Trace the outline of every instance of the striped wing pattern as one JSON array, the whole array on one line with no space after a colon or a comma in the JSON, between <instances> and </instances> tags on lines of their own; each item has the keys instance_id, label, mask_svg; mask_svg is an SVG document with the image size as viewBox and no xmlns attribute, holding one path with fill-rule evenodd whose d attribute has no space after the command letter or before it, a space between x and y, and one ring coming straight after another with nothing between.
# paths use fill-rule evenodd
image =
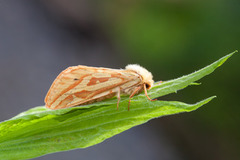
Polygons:
<instances>
[{"instance_id":1,"label":"striped wing pattern","mask_svg":"<svg viewBox=\"0 0 240 160\"><path fill-rule=\"evenodd\" d=\"M130 90L141 82L141 80L137 74L133 72L125 71L127 70L122 70L103 68L90 67L84 66L79 65L79 66L70 67L60 73L54 81L47 94L45 98L46 107L51 109L55 109L66 108L74 106L83 104L90 103L112 97L116 95L119 90L124 91Z\"/></svg>"}]
</instances>

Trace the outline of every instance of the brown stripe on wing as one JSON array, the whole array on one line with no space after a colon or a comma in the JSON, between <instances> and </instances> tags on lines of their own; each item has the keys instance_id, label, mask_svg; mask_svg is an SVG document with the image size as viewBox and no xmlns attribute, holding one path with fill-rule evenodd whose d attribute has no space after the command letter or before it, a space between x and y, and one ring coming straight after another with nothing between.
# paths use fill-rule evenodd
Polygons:
<instances>
[{"instance_id":1,"label":"brown stripe on wing","mask_svg":"<svg viewBox=\"0 0 240 160\"><path fill-rule=\"evenodd\" d=\"M65 93L72 89L82 82L84 78L91 75L92 74L85 74L87 75L83 75L83 76L79 78L80 79L76 81L61 92L60 92L50 104L49 106L50 106L61 96ZM64 76L63 80L65 78Z\"/></svg>"},{"instance_id":2,"label":"brown stripe on wing","mask_svg":"<svg viewBox=\"0 0 240 160\"><path fill-rule=\"evenodd\" d=\"M55 86L57 82L61 85L64 85L65 83L60 81L59 83L59 81L60 77L64 74L65 74L70 71L71 73L73 70L73 68L74 68L75 71L77 67L76 66L72 67L68 67L68 68L61 72L56 78L50 87L49 91L48 91L46 96L44 100L46 104L46 107L49 108L51 108L49 107L53 104L51 103L49 106L49 102L50 100L51 102L51 98L49 101L49 98L52 94L52 91L55 89L53 89ZM80 68L81 70L82 67L79 66L78 68ZM67 77L66 78L67 80Z\"/></svg>"},{"instance_id":3,"label":"brown stripe on wing","mask_svg":"<svg viewBox=\"0 0 240 160\"><path fill-rule=\"evenodd\" d=\"M108 81L110 77L106 77L100 78L92 77L87 85L87 86L91 86L96 84Z\"/></svg>"},{"instance_id":4,"label":"brown stripe on wing","mask_svg":"<svg viewBox=\"0 0 240 160\"><path fill-rule=\"evenodd\" d=\"M65 108L66 105L73 100L73 96L71 95L68 96L61 101L58 105L57 107L53 108L50 109L56 109Z\"/></svg>"},{"instance_id":5,"label":"brown stripe on wing","mask_svg":"<svg viewBox=\"0 0 240 160\"><path fill-rule=\"evenodd\" d=\"M90 101L86 101L82 103L81 104L81 105L85 105L90 104L92 103L101 101L107 99L114 97L116 94L117 93L110 93L108 94L107 94L104 96L98 98L92 99L88 100ZM74 104L76 105L72 105L75 106L79 104Z\"/></svg>"},{"instance_id":6,"label":"brown stripe on wing","mask_svg":"<svg viewBox=\"0 0 240 160\"><path fill-rule=\"evenodd\" d=\"M114 97L116 93L111 90L117 87L117 86L121 86L121 85L130 81L132 79L130 79L119 83L111 85L107 87L102 88L97 90L91 91L81 92L83 91L79 92L73 93L74 95L77 94L83 94L85 96L87 93L88 95L85 100L81 100L83 101L73 103L68 106L66 103L66 106L63 108L68 107L72 107L77 105L90 104L89 102L91 101L92 103L96 101L94 100L98 101L98 99L99 99L103 100L107 98L102 98L105 97L109 97L109 95L114 95L109 98ZM106 92L109 91L109 93L102 97L97 97L99 98L94 98L95 96L104 92ZM58 103L57 107L59 105ZM81 98L83 98L82 96Z\"/></svg>"},{"instance_id":7,"label":"brown stripe on wing","mask_svg":"<svg viewBox=\"0 0 240 160\"><path fill-rule=\"evenodd\" d=\"M79 98L84 99L88 97L90 93L94 92L92 91L82 90L82 91L74 93L75 96Z\"/></svg>"},{"instance_id":8,"label":"brown stripe on wing","mask_svg":"<svg viewBox=\"0 0 240 160\"><path fill-rule=\"evenodd\" d=\"M47 108L51 108L54 103L64 94L75 87L81 83L84 77L92 75L92 73L97 72L105 72L107 71L111 73L112 71L112 69L100 68L90 67L79 65L77 66L75 66L69 67L60 73L52 84L44 100ZM74 77L73 75L77 75L76 76L80 73L80 75L84 75L82 77L73 79L74 80L76 81L71 85L70 85L64 89L66 87L63 85L67 85L69 80L70 81ZM58 90L59 86L64 86L59 92ZM102 79L99 81L107 81L103 79ZM79 71L78 73L75 71ZM68 76L69 74L70 76ZM62 90L63 89L65 90Z\"/></svg>"},{"instance_id":9,"label":"brown stripe on wing","mask_svg":"<svg viewBox=\"0 0 240 160\"><path fill-rule=\"evenodd\" d=\"M59 102L54 108L51 109L54 109L70 107L87 103L93 102L96 100L103 99L104 97L108 97L111 95L115 96L116 92L111 90L119 86L119 87L124 84L133 80L134 78L131 76L126 76L118 72L112 72L112 74L110 69L108 73L109 74L110 72L111 76L112 77L102 77L96 78L98 77L92 77L87 84L87 86L93 86L102 83L106 82L111 78L118 78L122 80L123 81L112 85L95 90L91 91L86 91L87 88L79 92L73 93L72 93ZM87 69L86 68L90 69L90 67L85 67L81 68L79 65L79 67L75 66L77 67L71 67L67 69L61 73L60 74L54 82L50 89L50 91L53 85L54 87L56 82L56 85L58 84L65 79L68 79L69 82L69 77L65 76L65 74L68 75L69 73L76 74L72 72L80 69L84 70L85 74L82 74L82 76L76 80L70 85L65 89L59 93L49 105L46 103L46 106L49 108L63 95L81 83L85 77L90 76L92 76L92 72L91 74L86 74ZM101 97L96 96L107 91L111 92L107 93ZM95 70L97 72L104 69L100 69L91 68L91 70ZM82 98L77 101L74 100L76 98ZM48 93L45 100L45 102L49 101L47 100L46 100L48 97ZM57 82L55 81L58 80ZM73 102L75 103L70 103Z\"/></svg>"}]
</instances>

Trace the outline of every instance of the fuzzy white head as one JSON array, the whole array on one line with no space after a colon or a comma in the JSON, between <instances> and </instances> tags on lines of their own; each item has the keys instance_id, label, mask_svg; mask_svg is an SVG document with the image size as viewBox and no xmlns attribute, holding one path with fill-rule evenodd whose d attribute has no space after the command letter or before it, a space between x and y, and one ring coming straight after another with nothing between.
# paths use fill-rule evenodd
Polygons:
<instances>
[{"instance_id":1,"label":"fuzzy white head","mask_svg":"<svg viewBox=\"0 0 240 160\"><path fill-rule=\"evenodd\" d=\"M152 72L150 72L146 69L137 64L130 64L125 67L126 70L130 70L135 72L140 75L141 75L144 85L145 83L148 90L149 89L153 86L154 80L153 82L153 77L151 73Z\"/></svg>"}]
</instances>

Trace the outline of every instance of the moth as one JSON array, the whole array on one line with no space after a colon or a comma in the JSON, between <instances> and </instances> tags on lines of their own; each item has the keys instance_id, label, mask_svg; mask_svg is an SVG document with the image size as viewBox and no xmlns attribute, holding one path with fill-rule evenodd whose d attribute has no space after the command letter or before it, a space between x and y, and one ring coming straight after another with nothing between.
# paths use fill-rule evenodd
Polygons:
<instances>
[{"instance_id":1,"label":"moth","mask_svg":"<svg viewBox=\"0 0 240 160\"><path fill-rule=\"evenodd\" d=\"M45 98L45 103L47 108L53 109L59 109L71 107L79 105L83 105L92 103L117 96L117 108L118 110L120 99L120 95L124 94L129 96L128 111L130 105L131 99L134 95L144 91L147 98L151 101L154 101L148 97L147 91L152 87L154 82L152 74L144 68L136 64L130 64L125 67L125 69L115 69L95 67L90 67L81 65L69 67L60 73L54 81L51 86Z\"/></svg>"}]
</instances>

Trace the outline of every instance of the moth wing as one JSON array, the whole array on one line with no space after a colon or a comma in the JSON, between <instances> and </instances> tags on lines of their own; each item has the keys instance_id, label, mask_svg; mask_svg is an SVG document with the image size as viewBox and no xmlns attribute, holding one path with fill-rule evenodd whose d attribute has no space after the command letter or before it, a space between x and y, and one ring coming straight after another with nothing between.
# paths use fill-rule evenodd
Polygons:
<instances>
[{"instance_id":1,"label":"moth wing","mask_svg":"<svg viewBox=\"0 0 240 160\"><path fill-rule=\"evenodd\" d=\"M138 78L137 75L130 72L126 72L125 70L120 70L103 68L99 68L83 66L79 65L79 66L70 67L60 73L54 81L49 90L45 98L46 108L56 109L65 108L87 103L97 101L114 96L120 86L127 87L126 83L134 83L130 85L134 85L140 82L139 76Z\"/></svg>"}]
</instances>

